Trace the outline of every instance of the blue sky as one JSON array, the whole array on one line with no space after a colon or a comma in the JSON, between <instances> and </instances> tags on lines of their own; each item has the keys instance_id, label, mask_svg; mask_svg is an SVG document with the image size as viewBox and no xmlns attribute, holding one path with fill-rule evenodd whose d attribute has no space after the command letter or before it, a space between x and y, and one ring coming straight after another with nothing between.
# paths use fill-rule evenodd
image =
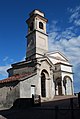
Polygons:
<instances>
[{"instance_id":1,"label":"blue sky","mask_svg":"<svg viewBox=\"0 0 80 119\"><path fill-rule=\"evenodd\" d=\"M49 35L49 51L52 51L59 50L67 56L73 66L74 78L74 84L75 92L79 92L80 90L80 47L80 0L28 0L0 0L0 79L6 78L8 74L7 74L6 70L10 67L10 64L21 61L25 59L26 49L26 40L25 36L27 35L27 25L25 21L29 17L29 13L33 10L35 9L39 9L44 12L47 19L48 19L47 30L47 31Z\"/></svg>"}]
</instances>

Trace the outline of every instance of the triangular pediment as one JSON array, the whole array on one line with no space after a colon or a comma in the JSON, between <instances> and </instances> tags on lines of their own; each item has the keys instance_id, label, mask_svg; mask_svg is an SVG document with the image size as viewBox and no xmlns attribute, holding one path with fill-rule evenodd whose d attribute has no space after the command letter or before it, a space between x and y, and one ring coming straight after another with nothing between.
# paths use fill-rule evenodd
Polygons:
<instances>
[{"instance_id":1,"label":"triangular pediment","mask_svg":"<svg viewBox=\"0 0 80 119\"><path fill-rule=\"evenodd\" d=\"M65 55L64 56L61 52L57 51L55 52L50 52L46 53L46 56L50 59L53 64L56 64L57 62L68 63L69 63L68 60Z\"/></svg>"},{"instance_id":2,"label":"triangular pediment","mask_svg":"<svg viewBox=\"0 0 80 119\"><path fill-rule=\"evenodd\" d=\"M51 67L55 68L54 67L54 65L48 57L43 57L39 59L38 58L38 63L42 64L40 65L45 65Z\"/></svg>"}]
</instances>

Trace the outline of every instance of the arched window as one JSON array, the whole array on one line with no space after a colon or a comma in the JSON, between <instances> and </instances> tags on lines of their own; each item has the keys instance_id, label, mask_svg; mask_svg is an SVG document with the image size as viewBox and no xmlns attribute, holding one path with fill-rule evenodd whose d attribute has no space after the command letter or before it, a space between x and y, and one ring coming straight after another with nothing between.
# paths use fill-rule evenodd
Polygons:
<instances>
[{"instance_id":1,"label":"arched window","mask_svg":"<svg viewBox=\"0 0 80 119\"><path fill-rule=\"evenodd\" d=\"M39 22L39 28L42 29L43 29L43 23L41 22Z\"/></svg>"},{"instance_id":2,"label":"arched window","mask_svg":"<svg viewBox=\"0 0 80 119\"><path fill-rule=\"evenodd\" d=\"M46 97L46 78L50 77L49 76L48 72L46 70L42 70L41 75L41 95L42 97Z\"/></svg>"},{"instance_id":3,"label":"arched window","mask_svg":"<svg viewBox=\"0 0 80 119\"><path fill-rule=\"evenodd\" d=\"M44 73L42 71L41 76L41 93L42 97L46 97L46 89L45 82L46 84L45 80L46 78Z\"/></svg>"}]
</instances>

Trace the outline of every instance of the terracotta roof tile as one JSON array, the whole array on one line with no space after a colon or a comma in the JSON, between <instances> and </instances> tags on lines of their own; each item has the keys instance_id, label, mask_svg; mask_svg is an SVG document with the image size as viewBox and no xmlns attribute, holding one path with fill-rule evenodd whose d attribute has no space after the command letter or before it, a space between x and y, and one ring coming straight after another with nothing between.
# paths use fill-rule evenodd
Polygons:
<instances>
[{"instance_id":1,"label":"terracotta roof tile","mask_svg":"<svg viewBox=\"0 0 80 119\"><path fill-rule=\"evenodd\" d=\"M20 79L25 77L31 75L31 73L27 73L25 74L17 74L7 78L2 80L0 80L0 83L4 83L16 81L19 81Z\"/></svg>"}]
</instances>

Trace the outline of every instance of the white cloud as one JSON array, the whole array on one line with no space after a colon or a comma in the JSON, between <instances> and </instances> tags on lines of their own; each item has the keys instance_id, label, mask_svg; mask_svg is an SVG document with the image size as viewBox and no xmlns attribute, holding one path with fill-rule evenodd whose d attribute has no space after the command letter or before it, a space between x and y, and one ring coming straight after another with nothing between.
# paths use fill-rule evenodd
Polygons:
<instances>
[{"instance_id":1,"label":"white cloud","mask_svg":"<svg viewBox=\"0 0 80 119\"><path fill-rule=\"evenodd\" d=\"M0 79L7 78L8 75L7 70L7 69L11 68L11 65L10 65L14 60L10 58L7 56L5 56L1 62L1 63L5 65L1 65L0 68Z\"/></svg>"},{"instance_id":2,"label":"white cloud","mask_svg":"<svg viewBox=\"0 0 80 119\"><path fill-rule=\"evenodd\" d=\"M80 19L76 20L73 22L78 26L80 26Z\"/></svg>"},{"instance_id":3,"label":"white cloud","mask_svg":"<svg viewBox=\"0 0 80 119\"><path fill-rule=\"evenodd\" d=\"M0 76L4 76L7 77L8 73L7 74L7 69L8 69L12 66L8 65L6 66L0 66Z\"/></svg>"},{"instance_id":4,"label":"white cloud","mask_svg":"<svg viewBox=\"0 0 80 119\"><path fill-rule=\"evenodd\" d=\"M65 29L64 31L60 31L60 27L58 31L58 29L57 24L52 24L51 23L51 28L52 26L56 29L52 30L54 29L48 31L49 33L49 51L53 51L58 50L62 52L66 57L67 55L67 57L73 66L74 75L74 79L76 76L76 81L74 80L76 86L77 83L79 87L78 81L80 84L80 70L79 72L80 68L79 65L80 67L80 36L77 36L74 32L73 30L74 26L68 27L70 28L65 28ZM76 91L78 90L76 89L75 89ZM53 26L55 25L55 27Z\"/></svg>"},{"instance_id":5,"label":"white cloud","mask_svg":"<svg viewBox=\"0 0 80 119\"><path fill-rule=\"evenodd\" d=\"M6 58L5 56L3 60L2 60L4 64L4 66L0 66L0 79L7 78L8 76L8 74L7 69L11 68L11 64L14 60L15 59L10 59L7 55ZM21 60L21 61L25 61L25 57L24 56ZM14 63L16 63L15 61Z\"/></svg>"},{"instance_id":6,"label":"white cloud","mask_svg":"<svg viewBox=\"0 0 80 119\"><path fill-rule=\"evenodd\" d=\"M3 61L7 61L9 57L7 55L3 60Z\"/></svg>"},{"instance_id":7,"label":"white cloud","mask_svg":"<svg viewBox=\"0 0 80 119\"><path fill-rule=\"evenodd\" d=\"M25 61L26 57L24 56L21 60L21 61Z\"/></svg>"},{"instance_id":8,"label":"white cloud","mask_svg":"<svg viewBox=\"0 0 80 119\"><path fill-rule=\"evenodd\" d=\"M76 26L80 26L80 6L78 6L74 9L68 9L68 10L71 14L70 19L69 17L69 22L73 22Z\"/></svg>"},{"instance_id":9,"label":"white cloud","mask_svg":"<svg viewBox=\"0 0 80 119\"><path fill-rule=\"evenodd\" d=\"M49 47L50 45L49 49L50 51L53 50L58 50L58 49L69 57L69 58L73 63L75 60L75 65L80 62L80 52L79 54L80 48L80 36L76 37L73 37L72 35L72 39L70 34L70 36L69 38L69 34L66 34L66 31L64 31L66 35L66 37L64 34L64 38L59 37L61 38L57 40L56 40L53 35L54 35L54 32L50 33L49 36ZM59 34L57 33L56 33L57 35Z\"/></svg>"}]
</instances>

